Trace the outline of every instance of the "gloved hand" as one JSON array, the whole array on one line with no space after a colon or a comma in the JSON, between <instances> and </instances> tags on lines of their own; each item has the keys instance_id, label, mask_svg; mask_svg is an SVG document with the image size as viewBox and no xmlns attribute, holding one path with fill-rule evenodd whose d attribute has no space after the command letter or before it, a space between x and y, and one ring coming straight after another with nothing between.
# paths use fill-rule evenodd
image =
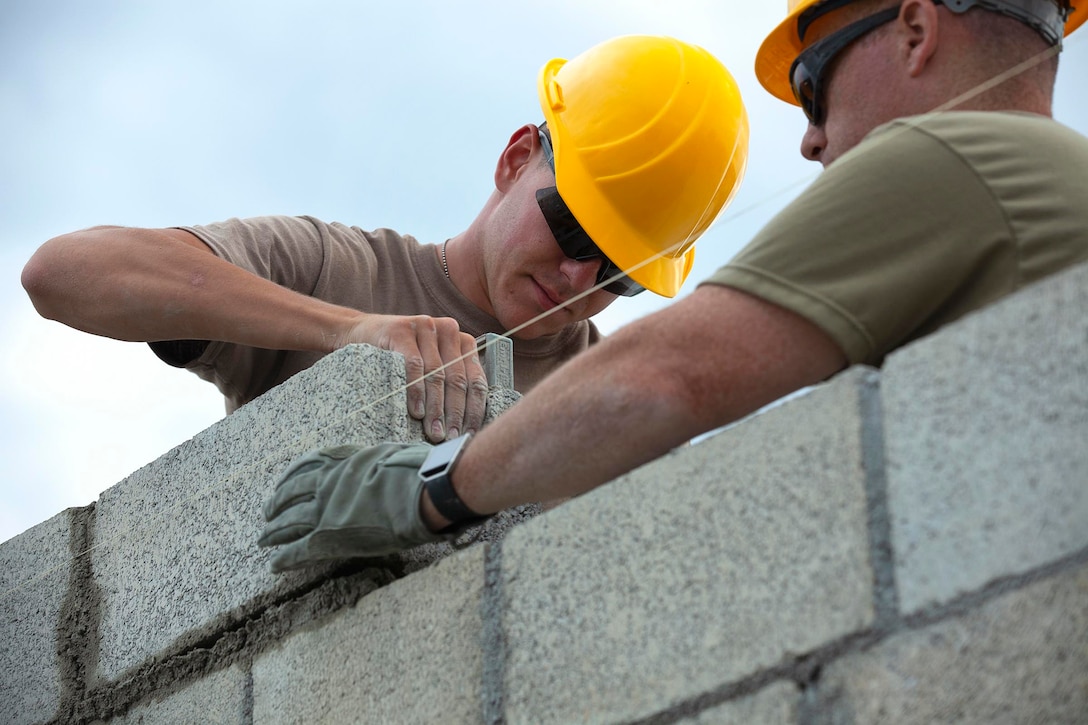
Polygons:
<instances>
[{"instance_id":1,"label":"gloved hand","mask_svg":"<svg viewBox=\"0 0 1088 725\"><path fill-rule=\"evenodd\" d=\"M418 472L432 447L426 443L407 444L387 443L375 446L344 445L311 452L295 460L276 482L274 493L264 504L263 513L268 522L258 542L260 547L281 546L271 561L272 571L279 572L335 558L383 555L447 537L430 531L420 519L419 502L423 484Z\"/></svg>"}]
</instances>

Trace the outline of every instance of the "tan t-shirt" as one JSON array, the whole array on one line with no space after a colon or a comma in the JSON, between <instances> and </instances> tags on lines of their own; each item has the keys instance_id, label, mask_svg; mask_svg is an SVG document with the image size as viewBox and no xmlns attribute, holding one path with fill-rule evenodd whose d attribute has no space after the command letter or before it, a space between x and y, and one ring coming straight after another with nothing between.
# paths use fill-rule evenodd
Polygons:
<instances>
[{"instance_id":1,"label":"tan t-shirt","mask_svg":"<svg viewBox=\"0 0 1088 725\"><path fill-rule=\"evenodd\" d=\"M369 231L307 217L276 216L229 220L205 226L181 227L197 235L221 258L300 293L347 307L382 314L445 316L456 319L466 334L505 333L499 322L472 304L444 275L434 245L423 245L413 238L387 229ZM228 413L316 362L323 353L259 349L225 342L183 343L152 343L152 348L166 361L186 367L217 386L226 398ZM588 320L569 325L558 333L533 340L514 340L514 388L524 392L567 359L601 339L598 330ZM190 361L186 348L200 353Z\"/></svg>"},{"instance_id":2,"label":"tan t-shirt","mask_svg":"<svg viewBox=\"0 0 1088 725\"><path fill-rule=\"evenodd\" d=\"M892 350L1060 269L1088 260L1088 139L1048 118L1026 113L953 112L901 119L874 130L863 142L828 167L812 186L770 222L735 258L704 282L734 287L801 314L827 332L842 347L850 362L879 365Z\"/></svg>"}]
</instances>

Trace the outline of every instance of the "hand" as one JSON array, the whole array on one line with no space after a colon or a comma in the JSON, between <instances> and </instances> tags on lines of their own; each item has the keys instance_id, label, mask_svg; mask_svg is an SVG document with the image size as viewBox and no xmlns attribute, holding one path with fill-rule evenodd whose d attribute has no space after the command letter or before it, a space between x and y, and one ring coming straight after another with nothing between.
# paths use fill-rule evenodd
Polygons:
<instances>
[{"instance_id":1,"label":"hand","mask_svg":"<svg viewBox=\"0 0 1088 725\"><path fill-rule=\"evenodd\" d=\"M461 331L455 319L424 316L400 316L368 314L351 329L341 343L366 342L384 349L401 353L405 357L409 415L423 421L423 430L428 439L436 443L455 438L466 432L475 432L482 426L487 401L488 385L473 337Z\"/></svg>"},{"instance_id":2,"label":"hand","mask_svg":"<svg viewBox=\"0 0 1088 725\"><path fill-rule=\"evenodd\" d=\"M329 559L382 555L446 538L441 534L431 532L421 520L419 506L423 485L418 472L432 447L426 443L406 444L386 443L375 446L344 445L311 452L295 460L277 480L273 494L265 503L263 511L267 524L258 542L261 547L282 546L271 561L272 571L280 572Z\"/></svg>"}]
</instances>

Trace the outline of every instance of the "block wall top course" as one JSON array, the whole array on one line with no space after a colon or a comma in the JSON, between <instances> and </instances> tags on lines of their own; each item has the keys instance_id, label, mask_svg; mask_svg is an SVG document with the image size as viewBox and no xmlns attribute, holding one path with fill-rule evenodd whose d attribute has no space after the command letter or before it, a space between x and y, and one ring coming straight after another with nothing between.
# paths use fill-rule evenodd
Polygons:
<instances>
[{"instance_id":1,"label":"block wall top course","mask_svg":"<svg viewBox=\"0 0 1088 725\"><path fill-rule=\"evenodd\" d=\"M103 592L100 677L110 681L166 649L183 647L267 602L322 578L329 569L319 567L285 576L272 575L268 566L269 552L255 547L263 523L261 507L278 472L297 456L313 448L346 443L412 442L423 438L407 417L403 357L365 345L352 345L330 355L104 492L100 498L93 563L96 580ZM492 418L518 394L503 390L489 400Z\"/></svg>"},{"instance_id":2,"label":"block wall top course","mask_svg":"<svg viewBox=\"0 0 1088 725\"><path fill-rule=\"evenodd\" d=\"M891 355L884 367L881 384L885 425L888 492L900 601L905 614L950 600L999 578L1030 570L1088 546L1088 265L1068 270Z\"/></svg>"},{"instance_id":3,"label":"block wall top course","mask_svg":"<svg viewBox=\"0 0 1088 725\"><path fill-rule=\"evenodd\" d=\"M537 506L504 513L480 534L491 543L451 555L449 546L424 547L387 560L405 578L332 607L274 633L202 679L124 697L126 676L185 656L240 622L263 626L262 616L343 582L329 566L276 577L255 542L262 525L260 507L277 472L297 455L320 445L421 440L420 426L405 415L403 360L368 346L351 346L327 358L107 490L92 509L66 511L0 546L0 720L21 723L53 719L84 687L116 695L129 713L116 721L186 721L196 702L252 722L318 719L433 722L438 702L453 721L566 722L656 720L696 722L829 720L988 721L1005 716L1075 721L1087 709L1088 486L1088 270L1088 265L1065 272L893 354L880 372L860 367L691 446L687 446L539 517ZM89 603L83 617L98 617L95 664L67 640L73 596ZM803 693L783 676L815 651L824 668ZM518 399L513 391L492 391L489 421Z\"/></svg>"},{"instance_id":4,"label":"block wall top course","mask_svg":"<svg viewBox=\"0 0 1088 725\"><path fill-rule=\"evenodd\" d=\"M858 368L807 394L693 446L684 447L512 531L502 546L503 629L506 645L506 705L510 722L557 723L633 720L650 715L871 625L874 615L861 435L861 396L872 393L874 372Z\"/></svg>"}]
</instances>

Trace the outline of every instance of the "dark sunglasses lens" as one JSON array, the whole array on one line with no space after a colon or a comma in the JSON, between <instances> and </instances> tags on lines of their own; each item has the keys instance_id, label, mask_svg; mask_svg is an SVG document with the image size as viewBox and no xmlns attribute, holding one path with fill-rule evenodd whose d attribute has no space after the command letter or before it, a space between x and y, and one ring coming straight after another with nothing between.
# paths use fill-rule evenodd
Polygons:
<instances>
[{"instance_id":1,"label":"dark sunglasses lens","mask_svg":"<svg viewBox=\"0 0 1088 725\"><path fill-rule=\"evenodd\" d=\"M848 25L812 44L797 57L790 69L790 80L792 91L812 125L818 126L823 123L822 92L821 86L824 72L836 56L852 43L876 28L893 20L898 16L900 9L898 5L886 9Z\"/></svg>"},{"instance_id":2,"label":"dark sunglasses lens","mask_svg":"<svg viewBox=\"0 0 1088 725\"><path fill-rule=\"evenodd\" d=\"M602 289L612 294L630 297L645 291L643 287L628 276L618 267L605 257L602 257L602 263L597 275L596 284L611 280Z\"/></svg>"},{"instance_id":3,"label":"dark sunglasses lens","mask_svg":"<svg viewBox=\"0 0 1088 725\"><path fill-rule=\"evenodd\" d=\"M547 224L564 255L577 261L600 259L601 263L596 280L598 284L617 275L623 275L622 270L615 266L584 231L559 195L555 186L537 190L536 199ZM611 293L624 296L633 296L644 289L624 275L603 288Z\"/></svg>"},{"instance_id":4,"label":"dark sunglasses lens","mask_svg":"<svg viewBox=\"0 0 1088 725\"><path fill-rule=\"evenodd\" d=\"M556 186L537 190L536 199L547 224L560 248L568 258L578 260L584 260L599 255L599 250L578 223L558 193Z\"/></svg>"},{"instance_id":5,"label":"dark sunglasses lens","mask_svg":"<svg viewBox=\"0 0 1088 725\"><path fill-rule=\"evenodd\" d=\"M602 288L606 291L619 296L632 297L646 290L643 287L629 277L623 275ZM610 268L613 273L606 275L603 279L608 279L621 272L618 268Z\"/></svg>"},{"instance_id":6,"label":"dark sunglasses lens","mask_svg":"<svg viewBox=\"0 0 1088 725\"><path fill-rule=\"evenodd\" d=\"M796 99L807 117L814 125L819 125L821 109L817 97L817 82L818 76L810 72L808 67L800 57L794 64L791 74L791 86Z\"/></svg>"}]
</instances>

